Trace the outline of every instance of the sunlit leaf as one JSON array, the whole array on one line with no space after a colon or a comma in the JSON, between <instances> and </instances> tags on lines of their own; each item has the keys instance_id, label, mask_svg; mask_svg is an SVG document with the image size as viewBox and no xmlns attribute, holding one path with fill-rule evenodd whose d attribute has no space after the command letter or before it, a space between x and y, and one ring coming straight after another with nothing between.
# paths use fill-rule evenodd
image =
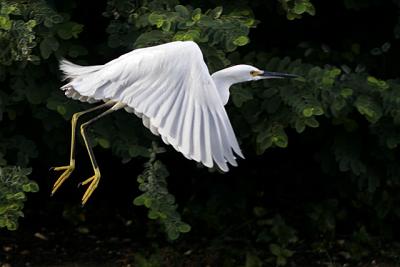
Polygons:
<instances>
[{"instance_id":1,"label":"sunlit leaf","mask_svg":"<svg viewBox=\"0 0 400 267\"><path fill-rule=\"evenodd\" d=\"M239 46L243 46L249 43L249 38L246 36L241 36L237 38L232 42L236 45Z\"/></svg>"}]
</instances>

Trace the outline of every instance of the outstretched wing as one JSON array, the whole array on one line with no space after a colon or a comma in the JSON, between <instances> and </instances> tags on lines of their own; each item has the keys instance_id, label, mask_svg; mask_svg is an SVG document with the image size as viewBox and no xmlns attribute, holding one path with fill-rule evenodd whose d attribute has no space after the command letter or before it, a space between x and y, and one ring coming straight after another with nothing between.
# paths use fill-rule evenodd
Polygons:
<instances>
[{"instance_id":1,"label":"outstretched wing","mask_svg":"<svg viewBox=\"0 0 400 267\"><path fill-rule=\"evenodd\" d=\"M65 60L61 62L60 67L66 78L71 81L63 87L67 96L82 99L86 101L105 100L113 100L121 102L127 105L126 109L134 113L143 119L144 124L155 134L159 134L164 142L171 145L186 157L202 163L208 167L212 167L214 161L222 171L228 171L227 161L233 166L237 165L233 151L243 158L230 122L216 88L205 63L200 49L194 42L174 42L166 44L147 48L134 50L104 65L84 67L72 64Z\"/></svg>"}]
</instances>

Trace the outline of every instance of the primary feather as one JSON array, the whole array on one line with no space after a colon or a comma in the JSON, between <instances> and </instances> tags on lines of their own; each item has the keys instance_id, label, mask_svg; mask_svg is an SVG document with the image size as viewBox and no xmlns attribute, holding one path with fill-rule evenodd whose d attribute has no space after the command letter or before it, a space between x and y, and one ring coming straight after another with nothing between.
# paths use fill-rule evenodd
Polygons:
<instances>
[{"instance_id":1,"label":"primary feather","mask_svg":"<svg viewBox=\"0 0 400 267\"><path fill-rule=\"evenodd\" d=\"M115 59L103 65L93 66L79 66L65 60L60 61L60 68L69 82L61 88L65 91L66 96L86 102L105 101L114 100L125 104L127 112L132 112L142 119L145 126L150 129L153 134L159 134L164 142L171 145L186 157L202 163L208 167L212 167L215 162L221 170L228 171L227 161L233 166L237 165L233 151L238 155L243 157L233 130L224 107L226 99L221 99L220 93L204 62L202 53L196 43L190 42L174 42L152 47L134 50Z\"/></svg>"}]
</instances>

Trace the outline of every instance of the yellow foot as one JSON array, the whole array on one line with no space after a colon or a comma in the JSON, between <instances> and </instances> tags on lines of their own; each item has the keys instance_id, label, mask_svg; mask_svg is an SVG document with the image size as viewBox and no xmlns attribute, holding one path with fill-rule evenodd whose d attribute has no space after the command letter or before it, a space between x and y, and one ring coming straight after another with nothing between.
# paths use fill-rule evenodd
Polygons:
<instances>
[{"instance_id":1,"label":"yellow foot","mask_svg":"<svg viewBox=\"0 0 400 267\"><path fill-rule=\"evenodd\" d=\"M53 188L51 194L52 196L62 184L70 175L75 168L75 164L73 163L69 164L71 165L58 167L50 168L55 171L60 171L65 170L57 180L53 186Z\"/></svg>"},{"instance_id":2,"label":"yellow foot","mask_svg":"<svg viewBox=\"0 0 400 267\"><path fill-rule=\"evenodd\" d=\"M100 172L98 168L94 169L95 173L94 175L81 183L78 185L85 185L89 183L91 183L90 184L85 193L82 199L82 206L86 204L87 201L92 194L95 189L96 189L100 179Z\"/></svg>"}]
</instances>

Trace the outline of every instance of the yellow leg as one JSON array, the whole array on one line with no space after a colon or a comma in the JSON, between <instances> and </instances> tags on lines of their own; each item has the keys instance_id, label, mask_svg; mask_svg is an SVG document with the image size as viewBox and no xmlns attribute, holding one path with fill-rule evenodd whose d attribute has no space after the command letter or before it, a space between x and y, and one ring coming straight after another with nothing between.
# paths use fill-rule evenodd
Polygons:
<instances>
[{"instance_id":1,"label":"yellow leg","mask_svg":"<svg viewBox=\"0 0 400 267\"><path fill-rule=\"evenodd\" d=\"M94 191L97 187L101 176L100 171L93 152L86 134L86 129L90 124L104 116L113 112L123 107L124 105L120 103L117 103L110 109L93 118L87 122L82 124L80 128L80 131L82 136L89 155L90 160L94 171L94 175L82 182L80 185L84 185L89 184L89 185L86 191L83 196L82 201L82 205L85 205L88 200Z\"/></svg>"},{"instance_id":2,"label":"yellow leg","mask_svg":"<svg viewBox=\"0 0 400 267\"><path fill-rule=\"evenodd\" d=\"M71 140L70 157L70 161L69 165L51 168L55 171L64 171L57 180L53 186L52 190L51 195L53 195L63 183L71 174L75 168L75 146L76 126L78 118L82 115L96 110L105 107L111 106L113 103L108 102L103 104L89 109L84 111L73 114L71 121Z\"/></svg>"}]
</instances>

